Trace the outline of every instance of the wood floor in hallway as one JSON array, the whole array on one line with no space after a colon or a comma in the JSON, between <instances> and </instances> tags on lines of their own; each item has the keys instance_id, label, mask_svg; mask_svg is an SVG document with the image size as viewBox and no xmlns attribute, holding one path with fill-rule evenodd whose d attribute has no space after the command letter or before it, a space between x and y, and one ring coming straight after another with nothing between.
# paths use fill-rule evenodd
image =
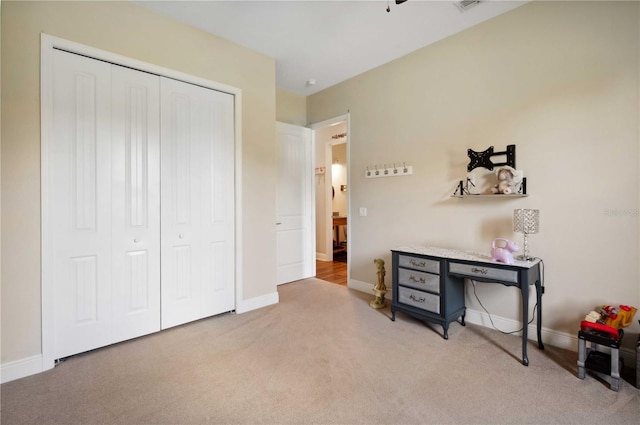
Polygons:
<instances>
[{"instance_id":1,"label":"wood floor in hallway","mask_svg":"<svg viewBox=\"0 0 640 425\"><path fill-rule=\"evenodd\" d=\"M340 285L347 286L347 263L334 261L322 261L316 260L316 278Z\"/></svg>"}]
</instances>

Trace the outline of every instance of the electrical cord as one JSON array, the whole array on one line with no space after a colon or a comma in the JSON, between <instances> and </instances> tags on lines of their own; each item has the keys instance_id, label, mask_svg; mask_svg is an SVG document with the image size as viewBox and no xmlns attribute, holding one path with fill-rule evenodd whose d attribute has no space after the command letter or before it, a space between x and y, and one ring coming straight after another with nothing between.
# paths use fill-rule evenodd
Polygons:
<instances>
[{"instance_id":1,"label":"electrical cord","mask_svg":"<svg viewBox=\"0 0 640 425\"><path fill-rule=\"evenodd\" d=\"M514 334L523 331L524 327L514 331L510 332L504 331L496 327L494 323L491 315L482 303L479 298L476 292L476 283L474 279L469 279L472 283L474 295L480 305L487 314L491 323L492 327L503 334ZM537 258L541 264L541 290L544 294L544 263L541 259ZM527 322L527 326L534 321L538 303L537 304L537 300L534 306L531 319Z\"/></svg>"},{"instance_id":2,"label":"electrical cord","mask_svg":"<svg viewBox=\"0 0 640 425\"><path fill-rule=\"evenodd\" d=\"M476 283L473 279L471 281L473 288L474 295L477 300L483 309L487 314L491 323L493 328L498 331L504 334L512 334L517 333L523 331L523 327L517 330L508 332L500 329L496 327L492 319L492 316L484 306L477 295L476 290ZM537 301L534 307L532 316L531 320L528 321L527 325L531 324L535 317L535 313L537 306Z\"/></svg>"},{"instance_id":3,"label":"electrical cord","mask_svg":"<svg viewBox=\"0 0 640 425\"><path fill-rule=\"evenodd\" d=\"M544 262L541 258L535 257L534 258L534 259L538 259L540 261L541 267L541 291L543 295L544 293L544 283L545 279L544 277L545 271L545 267Z\"/></svg>"}]
</instances>

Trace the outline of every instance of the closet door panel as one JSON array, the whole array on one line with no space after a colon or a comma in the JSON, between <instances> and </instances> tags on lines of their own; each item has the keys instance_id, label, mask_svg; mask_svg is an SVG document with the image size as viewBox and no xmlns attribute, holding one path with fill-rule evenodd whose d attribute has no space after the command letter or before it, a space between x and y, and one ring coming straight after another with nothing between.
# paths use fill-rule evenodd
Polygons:
<instances>
[{"instance_id":1,"label":"closet door panel","mask_svg":"<svg viewBox=\"0 0 640 425\"><path fill-rule=\"evenodd\" d=\"M47 154L48 173L50 185L47 202L49 218L53 224L50 230L53 265L51 271L54 288L54 353L57 359L112 343L111 320L112 315L111 260L111 171L109 159L111 155L110 121L111 117L110 91L111 65L61 51L53 51L53 135Z\"/></svg>"},{"instance_id":2,"label":"closet door panel","mask_svg":"<svg viewBox=\"0 0 640 425\"><path fill-rule=\"evenodd\" d=\"M196 121L194 114L197 109L193 98L195 89L188 85L173 80L161 79L161 114L162 118L161 163L162 192L161 197L161 229L162 237L161 248L162 304L161 325L163 329L198 319L200 315L201 284L198 254L200 250L198 246L199 216L198 202L200 188L196 177L200 175L199 171L197 129L194 129Z\"/></svg>"},{"instance_id":3,"label":"closet door panel","mask_svg":"<svg viewBox=\"0 0 640 425\"><path fill-rule=\"evenodd\" d=\"M117 339L126 340L160 330L160 138L159 76L149 74L114 65L112 71L112 208L113 216L112 227L113 243L112 262L114 329Z\"/></svg>"},{"instance_id":4,"label":"closet door panel","mask_svg":"<svg viewBox=\"0 0 640 425\"><path fill-rule=\"evenodd\" d=\"M202 305L203 317L233 310L235 305L234 278L233 268L235 247L234 241L234 139L233 96L212 90L205 90L202 94L202 106L200 110L203 130L201 147L203 174L209 177L202 181L203 187L201 208L203 217L201 237L205 254L203 276L203 292Z\"/></svg>"},{"instance_id":5,"label":"closet door panel","mask_svg":"<svg viewBox=\"0 0 640 425\"><path fill-rule=\"evenodd\" d=\"M162 114L162 224L162 327L166 328L234 309L234 243L234 198L234 171L233 96L170 79L161 78Z\"/></svg>"},{"instance_id":6,"label":"closet door panel","mask_svg":"<svg viewBox=\"0 0 640 425\"><path fill-rule=\"evenodd\" d=\"M47 149L47 161L50 186L47 203L50 225L54 294L54 356L61 358L160 330L160 261L159 77L61 51L54 51L53 138Z\"/></svg>"}]
</instances>

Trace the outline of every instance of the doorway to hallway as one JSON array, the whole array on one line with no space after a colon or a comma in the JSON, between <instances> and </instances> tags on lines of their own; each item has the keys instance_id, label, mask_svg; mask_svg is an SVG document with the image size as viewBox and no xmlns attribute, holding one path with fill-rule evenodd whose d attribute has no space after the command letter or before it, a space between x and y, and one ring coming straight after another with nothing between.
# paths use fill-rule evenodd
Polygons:
<instances>
[{"instance_id":1,"label":"doorway to hallway","mask_svg":"<svg viewBox=\"0 0 640 425\"><path fill-rule=\"evenodd\" d=\"M316 229L316 277L343 285L348 286L349 239L350 233L349 226L350 198L349 193L348 150L348 114L336 118L312 125L315 154L315 197Z\"/></svg>"},{"instance_id":2,"label":"doorway to hallway","mask_svg":"<svg viewBox=\"0 0 640 425\"><path fill-rule=\"evenodd\" d=\"M331 205L332 223L332 233L333 261L347 263L348 251L348 220L349 216L348 211L347 183L348 171L346 156L346 133L337 133L337 140L331 146L331 175L332 197Z\"/></svg>"},{"instance_id":3,"label":"doorway to hallway","mask_svg":"<svg viewBox=\"0 0 640 425\"><path fill-rule=\"evenodd\" d=\"M347 262L344 263L336 261L326 261L316 260L316 278L332 283L347 287Z\"/></svg>"}]
</instances>

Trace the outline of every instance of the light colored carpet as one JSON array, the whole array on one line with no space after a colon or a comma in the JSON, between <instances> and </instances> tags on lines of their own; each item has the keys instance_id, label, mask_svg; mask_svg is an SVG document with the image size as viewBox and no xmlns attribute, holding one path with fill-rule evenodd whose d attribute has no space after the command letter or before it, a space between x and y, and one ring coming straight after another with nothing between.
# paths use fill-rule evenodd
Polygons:
<instances>
[{"instance_id":1,"label":"light colored carpet","mask_svg":"<svg viewBox=\"0 0 640 425\"><path fill-rule=\"evenodd\" d=\"M640 390L624 381L619 392L609 391L607 383L589 374L584 381L577 378L575 353L551 347L539 351L534 343L529 343L529 368L520 363L521 338L473 325L451 324L448 342L441 337L441 327L428 325L399 313L395 322L391 322L389 309L373 310L368 304L372 296L314 279L279 286L280 304L247 313L221 315L67 359L50 371L1 385L2 425L23 424L402 424L532 424L555 423L635 425L640 422Z\"/></svg>"}]
</instances>

